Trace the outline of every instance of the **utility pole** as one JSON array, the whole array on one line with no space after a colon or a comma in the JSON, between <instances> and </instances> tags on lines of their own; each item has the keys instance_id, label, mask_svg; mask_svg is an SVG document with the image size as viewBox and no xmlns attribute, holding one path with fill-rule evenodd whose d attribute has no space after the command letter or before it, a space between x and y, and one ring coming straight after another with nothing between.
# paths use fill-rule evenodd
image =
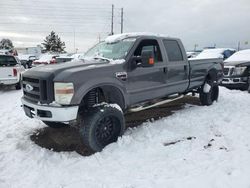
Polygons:
<instances>
[{"instance_id":1,"label":"utility pole","mask_svg":"<svg viewBox=\"0 0 250 188\"><path fill-rule=\"evenodd\" d=\"M112 11L111 24L111 34L109 35L113 35L114 33L114 4L112 4Z\"/></svg>"},{"instance_id":2,"label":"utility pole","mask_svg":"<svg viewBox=\"0 0 250 188\"><path fill-rule=\"evenodd\" d=\"M121 33L123 33L123 8L121 8Z\"/></svg>"},{"instance_id":3,"label":"utility pole","mask_svg":"<svg viewBox=\"0 0 250 188\"><path fill-rule=\"evenodd\" d=\"M74 54L76 50L75 41L75 28L73 28L73 32L74 42Z\"/></svg>"},{"instance_id":4,"label":"utility pole","mask_svg":"<svg viewBox=\"0 0 250 188\"><path fill-rule=\"evenodd\" d=\"M196 49L198 46L198 44L195 44L194 47L194 51L195 53L197 49Z\"/></svg>"},{"instance_id":5,"label":"utility pole","mask_svg":"<svg viewBox=\"0 0 250 188\"><path fill-rule=\"evenodd\" d=\"M238 43L238 52L240 49L240 40Z\"/></svg>"}]
</instances>

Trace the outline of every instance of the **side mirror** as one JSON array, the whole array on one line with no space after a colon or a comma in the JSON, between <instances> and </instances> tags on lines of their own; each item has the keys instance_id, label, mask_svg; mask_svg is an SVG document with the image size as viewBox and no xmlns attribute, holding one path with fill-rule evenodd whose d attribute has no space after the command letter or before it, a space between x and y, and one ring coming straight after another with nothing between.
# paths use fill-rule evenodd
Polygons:
<instances>
[{"instance_id":1,"label":"side mirror","mask_svg":"<svg viewBox=\"0 0 250 188\"><path fill-rule=\"evenodd\" d=\"M143 52L142 50L141 57L141 67L150 67L154 66L155 61L154 60L154 55L153 51L149 50L144 50Z\"/></svg>"}]
</instances>

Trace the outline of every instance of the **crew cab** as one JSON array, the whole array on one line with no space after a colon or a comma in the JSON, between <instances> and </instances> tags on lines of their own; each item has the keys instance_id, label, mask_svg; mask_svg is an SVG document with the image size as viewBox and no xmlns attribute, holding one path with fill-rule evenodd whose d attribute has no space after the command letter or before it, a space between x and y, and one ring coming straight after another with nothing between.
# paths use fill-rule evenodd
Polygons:
<instances>
[{"instance_id":1,"label":"crew cab","mask_svg":"<svg viewBox=\"0 0 250 188\"><path fill-rule=\"evenodd\" d=\"M11 55L0 55L0 85L15 85L15 87L17 90L21 89L21 75L24 70L24 67L22 66L20 61L15 57Z\"/></svg>"},{"instance_id":2,"label":"crew cab","mask_svg":"<svg viewBox=\"0 0 250 188\"><path fill-rule=\"evenodd\" d=\"M246 49L248 50L242 50L237 52L229 58L228 59L224 61L224 77L222 82L221 85L231 89L237 89L246 90L249 88L250 84L250 49Z\"/></svg>"},{"instance_id":3,"label":"crew cab","mask_svg":"<svg viewBox=\"0 0 250 188\"><path fill-rule=\"evenodd\" d=\"M22 98L23 108L27 117L39 119L49 126L54 128L58 128L66 126L73 126L79 129L81 139L85 145L94 151L101 151L103 147L117 140L123 133L125 129L125 125L124 114L127 113L146 109L156 105L175 100L190 92L199 93L201 104L206 105L210 105L218 99L219 93L218 83L222 80L223 74L222 68L223 64L222 59L204 59L188 60L182 43L180 39L148 34L130 33L110 36L90 49L85 55L84 60L80 61L34 68L24 73L23 78L23 90L24 94Z\"/></svg>"}]
</instances>

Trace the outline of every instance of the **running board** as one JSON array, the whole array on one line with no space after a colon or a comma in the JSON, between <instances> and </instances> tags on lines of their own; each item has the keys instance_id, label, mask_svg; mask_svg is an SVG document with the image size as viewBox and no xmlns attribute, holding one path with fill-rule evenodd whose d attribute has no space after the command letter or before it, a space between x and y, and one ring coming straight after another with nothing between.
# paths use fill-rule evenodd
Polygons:
<instances>
[{"instance_id":1,"label":"running board","mask_svg":"<svg viewBox=\"0 0 250 188\"><path fill-rule=\"evenodd\" d=\"M181 95L181 96L171 99L167 99L153 104L151 105L145 106L141 106L129 109L129 112L137 112L148 109L154 107L168 103L172 102L179 99L183 98L184 95Z\"/></svg>"}]
</instances>

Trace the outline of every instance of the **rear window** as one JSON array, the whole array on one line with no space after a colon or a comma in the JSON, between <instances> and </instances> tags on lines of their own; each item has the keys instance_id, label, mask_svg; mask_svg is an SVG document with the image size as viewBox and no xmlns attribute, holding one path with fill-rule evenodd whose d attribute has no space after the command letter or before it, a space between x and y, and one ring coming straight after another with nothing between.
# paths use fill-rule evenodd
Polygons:
<instances>
[{"instance_id":1,"label":"rear window","mask_svg":"<svg viewBox=\"0 0 250 188\"><path fill-rule=\"evenodd\" d=\"M8 66L15 66L17 63L16 59L12 56L0 56L0 65L1 67L5 66L3 67Z\"/></svg>"},{"instance_id":2,"label":"rear window","mask_svg":"<svg viewBox=\"0 0 250 188\"><path fill-rule=\"evenodd\" d=\"M173 40L165 40L163 41L168 57L168 58L170 62L173 61L183 61L183 56L179 45L177 41Z\"/></svg>"}]
</instances>

